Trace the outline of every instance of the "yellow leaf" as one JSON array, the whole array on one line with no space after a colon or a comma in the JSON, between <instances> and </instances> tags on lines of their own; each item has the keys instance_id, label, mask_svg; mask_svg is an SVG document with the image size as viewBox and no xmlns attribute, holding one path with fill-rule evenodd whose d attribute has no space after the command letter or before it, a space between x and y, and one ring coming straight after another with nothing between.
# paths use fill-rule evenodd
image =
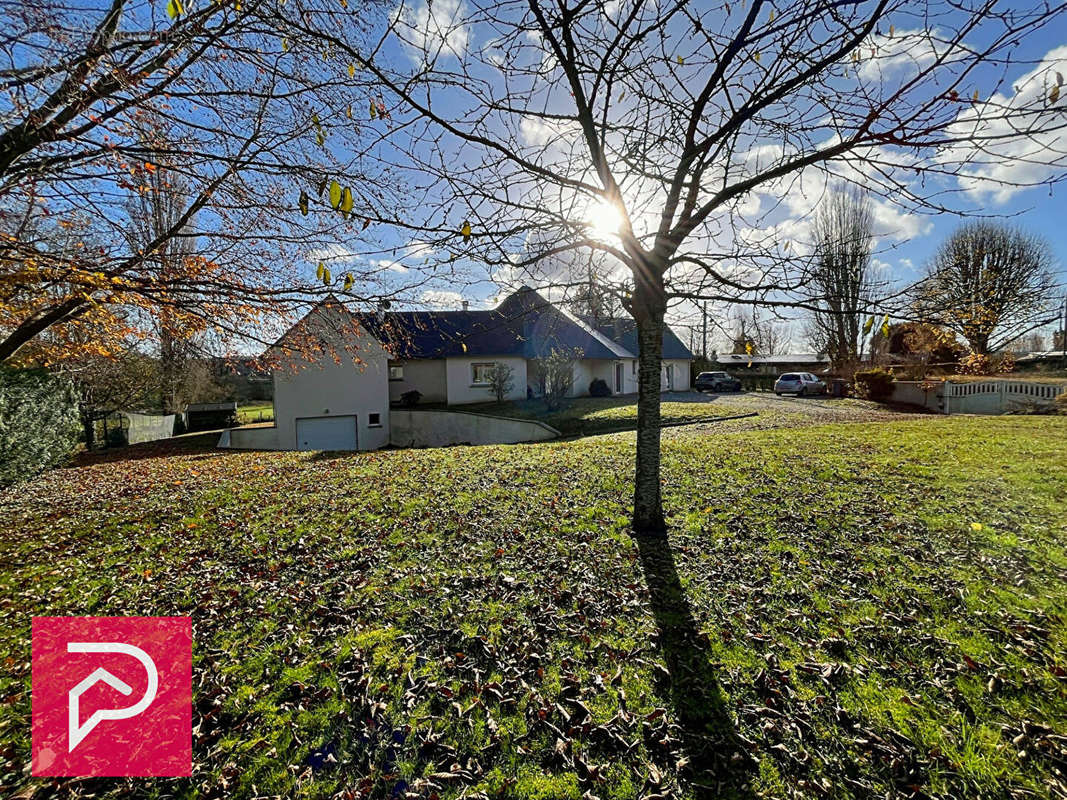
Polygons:
<instances>
[{"instance_id":1,"label":"yellow leaf","mask_svg":"<svg viewBox=\"0 0 1067 800\"><path fill-rule=\"evenodd\" d=\"M972 96L973 101L978 102L979 100L979 91L976 89L973 94L973 98Z\"/></svg>"},{"instance_id":2,"label":"yellow leaf","mask_svg":"<svg viewBox=\"0 0 1067 800\"><path fill-rule=\"evenodd\" d=\"M342 188L336 180L331 180L329 188L329 194L331 206L336 210L339 208L342 198Z\"/></svg>"},{"instance_id":3,"label":"yellow leaf","mask_svg":"<svg viewBox=\"0 0 1067 800\"><path fill-rule=\"evenodd\" d=\"M889 321L889 316L887 313L884 318L882 323L881 330L883 336L888 337L890 332Z\"/></svg>"},{"instance_id":4,"label":"yellow leaf","mask_svg":"<svg viewBox=\"0 0 1067 800\"><path fill-rule=\"evenodd\" d=\"M754 59L758 64L759 60L760 62L761 56L760 52L756 52L753 57Z\"/></svg>"},{"instance_id":5,"label":"yellow leaf","mask_svg":"<svg viewBox=\"0 0 1067 800\"><path fill-rule=\"evenodd\" d=\"M854 50L852 53L851 59L853 63L858 63L859 61L859 54L858 50Z\"/></svg>"},{"instance_id":6,"label":"yellow leaf","mask_svg":"<svg viewBox=\"0 0 1067 800\"><path fill-rule=\"evenodd\" d=\"M464 241L468 241L471 235L471 227L469 221L465 220L461 228L461 233L463 237Z\"/></svg>"},{"instance_id":7,"label":"yellow leaf","mask_svg":"<svg viewBox=\"0 0 1067 800\"><path fill-rule=\"evenodd\" d=\"M350 103L347 108L346 114L348 119L352 119L353 118L352 107Z\"/></svg>"},{"instance_id":8,"label":"yellow leaf","mask_svg":"<svg viewBox=\"0 0 1067 800\"><path fill-rule=\"evenodd\" d=\"M309 203L309 199L307 194L305 190L302 190L299 199L298 204L302 215L307 216L308 212Z\"/></svg>"},{"instance_id":9,"label":"yellow leaf","mask_svg":"<svg viewBox=\"0 0 1067 800\"><path fill-rule=\"evenodd\" d=\"M282 46L283 52L288 52L289 48L288 40L286 38L282 38L281 42Z\"/></svg>"},{"instance_id":10,"label":"yellow leaf","mask_svg":"<svg viewBox=\"0 0 1067 800\"><path fill-rule=\"evenodd\" d=\"M345 187L342 193L342 197L340 205L340 210L346 214L350 213L353 207L353 196L350 187Z\"/></svg>"},{"instance_id":11,"label":"yellow leaf","mask_svg":"<svg viewBox=\"0 0 1067 800\"><path fill-rule=\"evenodd\" d=\"M330 270L326 268L323 273L323 280L324 284L329 284L332 280Z\"/></svg>"},{"instance_id":12,"label":"yellow leaf","mask_svg":"<svg viewBox=\"0 0 1067 800\"><path fill-rule=\"evenodd\" d=\"M347 291L351 289L353 285L354 281L353 276L349 273L345 276L344 286L344 290Z\"/></svg>"},{"instance_id":13,"label":"yellow leaf","mask_svg":"<svg viewBox=\"0 0 1067 800\"><path fill-rule=\"evenodd\" d=\"M890 25L889 30L889 37L893 37L895 32L895 27L892 25Z\"/></svg>"},{"instance_id":14,"label":"yellow leaf","mask_svg":"<svg viewBox=\"0 0 1067 800\"><path fill-rule=\"evenodd\" d=\"M323 278L325 267L324 263L320 261L318 264L316 275L319 280Z\"/></svg>"},{"instance_id":15,"label":"yellow leaf","mask_svg":"<svg viewBox=\"0 0 1067 800\"><path fill-rule=\"evenodd\" d=\"M980 531L983 529L983 525L981 523L973 522L971 524L971 529L975 531Z\"/></svg>"},{"instance_id":16,"label":"yellow leaf","mask_svg":"<svg viewBox=\"0 0 1067 800\"><path fill-rule=\"evenodd\" d=\"M677 61L679 65L684 65L684 58L680 55L677 56Z\"/></svg>"},{"instance_id":17,"label":"yellow leaf","mask_svg":"<svg viewBox=\"0 0 1067 800\"><path fill-rule=\"evenodd\" d=\"M465 342L461 342L461 347L464 353L465 352L467 351L467 346Z\"/></svg>"},{"instance_id":18,"label":"yellow leaf","mask_svg":"<svg viewBox=\"0 0 1067 800\"><path fill-rule=\"evenodd\" d=\"M751 355L753 351L753 347L751 342L746 342L745 347L745 353Z\"/></svg>"},{"instance_id":19,"label":"yellow leaf","mask_svg":"<svg viewBox=\"0 0 1067 800\"><path fill-rule=\"evenodd\" d=\"M375 119L377 116L377 109L375 104L372 99L370 102L370 115L371 119Z\"/></svg>"},{"instance_id":20,"label":"yellow leaf","mask_svg":"<svg viewBox=\"0 0 1067 800\"><path fill-rule=\"evenodd\" d=\"M1059 85L1054 85L1049 94L1049 102L1052 104L1056 103L1059 99L1060 95L1060 89Z\"/></svg>"},{"instance_id":21,"label":"yellow leaf","mask_svg":"<svg viewBox=\"0 0 1067 800\"><path fill-rule=\"evenodd\" d=\"M355 64L350 62L348 66L348 73L350 78L354 77L355 71Z\"/></svg>"},{"instance_id":22,"label":"yellow leaf","mask_svg":"<svg viewBox=\"0 0 1067 800\"><path fill-rule=\"evenodd\" d=\"M768 15L768 23L773 23L776 17L775 10L771 8Z\"/></svg>"},{"instance_id":23,"label":"yellow leaf","mask_svg":"<svg viewBox=\"0 0 1067 800\"><path fill-rule=\"evenodd\" d=\"M168 4L166 8L168 15L172 20L185 13L181 0L169 0Z\"/></svg>"},{"instance_id":24,"label":"yellow leaf","mask_svg":"<svg viewBox=\"0 0 1067 800\"><path fill-rule=\"evenodd\" d=\"M873 327L875 320L873 316L866 321L863 327L863 332L865 335L870 333Z\"/></svg>"}]
</instances>

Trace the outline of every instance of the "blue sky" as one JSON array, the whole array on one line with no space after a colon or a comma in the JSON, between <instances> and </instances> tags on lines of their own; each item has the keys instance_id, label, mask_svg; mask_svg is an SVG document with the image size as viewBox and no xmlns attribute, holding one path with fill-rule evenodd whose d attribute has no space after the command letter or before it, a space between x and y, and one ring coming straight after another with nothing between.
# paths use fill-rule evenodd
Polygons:
<instances>
[{"instance_id":1,"label":"blue sky","mask_svg":"<svg viewBox=\"0 0 1067 800\"><path fill-rule=\"evenodd\" d=\"M954 208L988 216L1001 217L1047 239L1056 255L1060 281L1067 284L1063 263L1067 257L1067 228L1063 223L1067 185L1053 184L1018 190L992 186L983 187L942 177L957 193L952 202ZM880 237L875 258L879 272L900 285L918 278L933 251L964 218L946 212L934 214L893 208L891 203L879 201ZM492 44L485 33L466 21L472 9L467 0L436 0L429 12L425 0L404 4L401 15L418 35L421 26L423 44L437 36L436 44L445 50L445 62L455 62ZM1014 53L1018 63L1003 75L992 70L976 76L977 82L988 81L989 85L976 87L984 98L998 91L1009 103L1015 95L1013 85L1027 75L1056 66L1067 74L1067 36L1062 26L1051 25L1030 34ZM475 262L466 265L468 282L451 276L425 284L409 297L414 301L444 307L457 307L464 298L474 306L490 305L503 287L493 282L486 269ZM1044 140L1049 149L1039 157L1043 164L1000 165L990 163L973 170L978 173L1010 181L1019 178L1032 181L1064 174L1067 134ZM788 204L794 187L771 186L763 193L762 209L783 200L790 207L775 216L759 218L758 226L772 224L803 239L805 222L810 216L799 203ZM404 264L415 264L433 250L410 235L383 231L381 264L395 264L398 281L403 279ZM383 53L385 60L400 66L412 63L412 51L392 41ZM696 322L692 308L679 307L673 311L673 322ZM797 350L803 346L799 323L790 332ZM898 16L897 36L915 21ZM719 309L719 321L730 311Z\"/></svg>"}]
</instances>

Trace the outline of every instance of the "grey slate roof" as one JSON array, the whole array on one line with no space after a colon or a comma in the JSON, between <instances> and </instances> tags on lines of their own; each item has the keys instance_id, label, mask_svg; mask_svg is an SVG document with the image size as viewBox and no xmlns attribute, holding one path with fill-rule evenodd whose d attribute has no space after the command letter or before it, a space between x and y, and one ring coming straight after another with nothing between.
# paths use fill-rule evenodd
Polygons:
<instances>
[{"instance_id":1,"label":"grey slate roof","mask_svg":"<svg viewBox=\"0 0 1067 800\"><path fill-rule=\"evenodd\" d=\"M530 359L547 355L553 350L582 350L582 358L599 359L637 358L636 328L632 320L612 320L610 325L597 327L559 308L528 287L522 287L504 300L496 309L465 311L412 311L390 312L383 315L359 314L360 322L398 359L427 359L457 356L518 356ZM689 359L693 356L669 329L664 330L664 358Z\"/></svg>"},{"instance_id":2,"label":"grey slate roof","mask_svg":"<svg viewBox=\"0 0 1067 800\"><path fill-rule=\"evenodd\" d=\"M614 341L630 352L637 356L639 351L636 321L630 318L614 318L601 323L600 329ZM662 350L662 357L666 359L692 359L693 355L668 326L664 324Z\"/></svg>"}]
</instances>

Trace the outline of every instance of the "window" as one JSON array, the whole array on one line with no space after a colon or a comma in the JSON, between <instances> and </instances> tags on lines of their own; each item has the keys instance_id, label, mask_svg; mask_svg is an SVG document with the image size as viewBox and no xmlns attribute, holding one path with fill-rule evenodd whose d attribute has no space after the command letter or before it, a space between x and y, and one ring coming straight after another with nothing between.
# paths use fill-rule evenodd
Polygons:
<instances>
[{"instance_id":1,"label":"window","mask_svg":"<svg viewBox=\"0 0 1067 800\"><path fill-rule=\"evenodd\" d=\"M389 365L389 380L394 381L403 380L404 375L403 372L403 364Z\"/></svg>"},{"instance_id":2,"label":"window","mask_svg":"<svg viewBox=\"0 0 1067 800\"><path fill-rule=\"evenodd\" d=\"M374 413L368 413L368 427L381 427L381 414L376 412Z\"/></svg>"},{"instance_id":3,"label":"window","mask_svg":"<svg viewBox=\"0 0 1067 800\"><path fill-rule=\"evenodd\" d=\"M632 367L631 371L632 375L636 375L637 373L638 361L636 360L632 360L631 363L631 367Z\"/></svg>"},{"instance_id":4,"label":"window","mask_svg":"<svg viewBox=\"0 0 1067 800\"><path fill-rule=\"evenodd\" d=\"M488 385L490 382L490 374L495 365L494 363L475 363L471 365L472 375L472 385Z\"/></svg>"},{"instance_id":5,"label":"window","mask_svg":"<svg viewBox=\"0 0 1067 800\"><path fill-rule=\"evenodd\" d=\"M667 365L665 369L665 385L668 390L673 389L673 385L674 369L673 365Z\"/></svg>"}]
</instances>

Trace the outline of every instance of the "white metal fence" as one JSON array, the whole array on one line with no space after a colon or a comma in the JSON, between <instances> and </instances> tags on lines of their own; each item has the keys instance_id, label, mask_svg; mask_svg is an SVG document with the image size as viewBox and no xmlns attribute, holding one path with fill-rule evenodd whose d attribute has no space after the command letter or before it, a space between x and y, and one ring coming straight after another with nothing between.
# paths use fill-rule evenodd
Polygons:
<instances>
[{"instance_id":1,"label":"white metal fence","mask_svg":"<svg viewBox=\"0 0 1067 800\"><path fill-rule=\"evenodd\" d=\"M995 380L989 381L954 383L950 381L945 382L942 395L944 413L1002 414L1030 404L1043 404L1052 403L1059 394L1067 390L1067 386L1060 384L1046 384L1027 381Z\"/></svg>"}]
</instances>

